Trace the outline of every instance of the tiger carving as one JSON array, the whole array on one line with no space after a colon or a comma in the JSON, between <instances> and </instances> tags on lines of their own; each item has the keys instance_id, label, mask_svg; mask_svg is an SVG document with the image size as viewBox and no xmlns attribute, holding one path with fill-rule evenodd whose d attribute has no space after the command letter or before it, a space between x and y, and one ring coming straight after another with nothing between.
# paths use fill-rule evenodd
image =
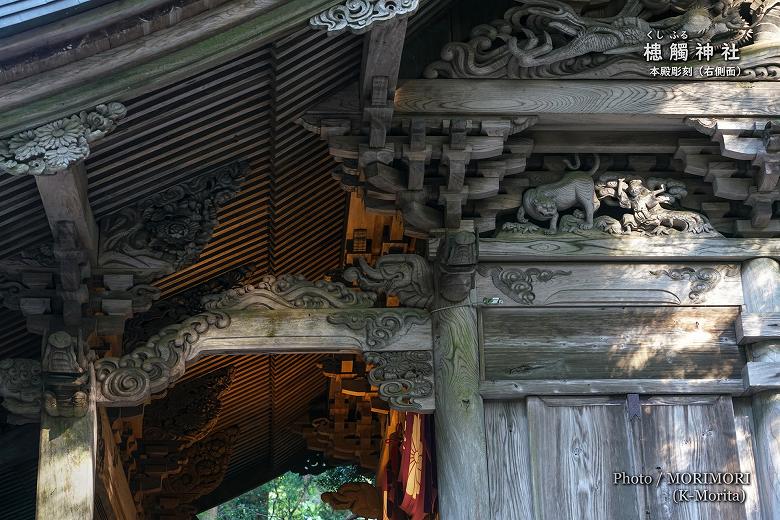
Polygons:
<instances>
[{"instance_id":1,"label":"tiger carving","mask_svg":"<svg viewBox=\"0 0 780 520\"><path fill-rule=\"evenodd\" d=\"M560 213L574 207L579 207L584 211L585 219L579 226L583 230L592 229L594 212L600 207L600 202L596 194L595 186L592 174L598 170L599 164L597 155L596 163L590 172L570 172L564 175L561 180L526 190L523 195L522 206L518 209L517 216L518 221L522 223L528 222L527 216L540 221L550 220L549 228L544 232L551 235L557 232ZM572 167L579 167L579 158L577 158L577 165Z\"/></svg>"}]
</instances>

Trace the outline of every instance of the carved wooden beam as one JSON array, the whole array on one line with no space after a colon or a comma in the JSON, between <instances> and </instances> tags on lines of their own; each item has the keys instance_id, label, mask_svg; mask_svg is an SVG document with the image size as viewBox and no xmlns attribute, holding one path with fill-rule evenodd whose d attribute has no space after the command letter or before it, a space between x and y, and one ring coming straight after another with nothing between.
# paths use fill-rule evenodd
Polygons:
<instances>
[{"instance_id":1,"label":"carved wooden beam","mask_svg":"<svg viewBox=\"0 0 780 520\"><path fill-rule=\"evenodd\" d=\"M350 289L342 284L324 281L310 282L298 277L284 276L279 278L265 277L256 285L233 289L203 298L205 311L176 325L165 327L143 345L120 358L106 357L94 362L98 381L95 390L97 402L106 406L133 406L147 401L151 395L169 387L184 374L187 364L205 354L288 352L361 352L376 365L368 377L379 387L379 393L398 409L431 412L433 404L432 355L432 343L429 314L423 310L399 308L374 308L377 294ZM385 281L392 287L400 279L396 276ZM398 291L407 294L407 289L399 286ZM419 281L424 274L415 276Z\"/></svg>"},{"instance_id":2,"label":"carved wooden beam","mask_svg":"<svg viewBox=\"0 0 780 520\"><path fill-rule=\"evenodd\" d=\"M361 34L373 29L378 24L397 18L405 17L415 13L419 5L419 0L347 0L342 4L334 6L312 17L309 22L310 26L315 29L324 29L330 34L337 34L347 31L357 34Z\"/></svg>"}]
</instances>

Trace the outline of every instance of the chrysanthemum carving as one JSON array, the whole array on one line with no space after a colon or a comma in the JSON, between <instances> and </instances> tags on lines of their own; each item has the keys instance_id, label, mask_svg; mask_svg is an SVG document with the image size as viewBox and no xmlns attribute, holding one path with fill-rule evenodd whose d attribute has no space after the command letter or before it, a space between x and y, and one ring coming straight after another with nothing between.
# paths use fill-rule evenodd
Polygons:
<instances>
[{"instance_id":1,"label":"chrysanthemum carving","mask_svg":"<svg viewBox=\"0 0 780 520\"><path fill-rule=\"evenodd\" d=\"M35 134L37 137L38 144L48 150L68 147L77 143L79 138L84 136L85 128L78 117L72 116L70 118L54 121L36 129Z\"/></svg>"},{"instance_id":2,"label":"chrysanthemum carving","mask_svg":"<svg viewBox=\"0 0 780 520\"><path fill-rule=\"evenodd\" d=\"M51 122L34 129L29 129L18 133L7 139L0 140L0 173L4 172L13 175L51 175L68 168L72 164L87 157L90 152L89 143L104 136L116 127L116 122L126 114L126 108L120 103L113 102L99 105L89 112L84 111L79 114Z\"/></svg>"}]
</instances>

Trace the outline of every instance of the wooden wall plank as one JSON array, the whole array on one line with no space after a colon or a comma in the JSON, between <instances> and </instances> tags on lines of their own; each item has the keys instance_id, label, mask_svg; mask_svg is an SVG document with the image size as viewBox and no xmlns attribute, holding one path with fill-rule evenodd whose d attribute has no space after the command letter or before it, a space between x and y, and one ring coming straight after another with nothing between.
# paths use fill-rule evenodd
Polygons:
<instances>
[{"instance_id":1,"label":"wooden wall plank","mask_svg":"<svg viewBox=\"0 0 780 520\"><path fill-rule=\"evenodd\" d=\"M633 378L642 379L739 379L744 362L743 355L737 345L733 325L738 312L737 307L678 307L656 308L641 307L551 308L488 308L482 308L485 375L486 380L621 379Z\"/></svg>"},{"instance_id":2,"label":"wooden wall plank","mask_svg":"<svg viewBox=\"0 0 780 520\"><path fill-rule=\"evenodd\" d=\"M532 395L609 395L635 393L646 395L675 394L717 394L742 395L746 392L742 379L591 379L585 380L556 379L552 380L515 380L483 381L480 385L480 392L484 399L516 399Z\"/></svg>"},{"instance_id":3,"label":"wooden wall plank","mask_svg":"<svg viewBox=\"0 0 780 520\"><path fill-rule=\"evenodd\" d=\"M644 471L678 472L709 472L734 473L739 472L739 458L735 442L736 434L731 397L708 397L692 398L652 398L642 405L643 416L642 421ZM735 492L741 491L741 486L719 486L715 489L709 486L673 486L663 478L659 485L646 487L649 497L650 518L676 520L738 520L746 518L744 505L736 502L717 501L713 502L694 501L674 503L672 495L676 489L719 491L726 489Z\"/></svg>"},{"instance_id":4,"label":"wooden wall plank","mask_svg":"<svg viewBox=\"0 0 780 520\"><path fill-rule=\"evenodd\" d=\"M593 520L613 520L617 518L640 518L638 507L638 486L612 486L613 471L633 472L632 454L629 449L631 435L626 418L624 401L582 399L578 407L569 399L566 406L554 406L554 398L530 397L528 401L528 418L535 505L538 520L560 520L566 518L579 518Z\"/></svg>"},{"instance_id":5,"label":"wooden wall plank","mask_svg":"<svg viewBox=\"0 0 780 520\"><path fill-rule=\"evenodd\" d=\"M527 413L525 400L513 400L511 401L488 401L484 403L490 501L491 518L506 520L530 520L534 518L532 495Z\"/></svg>"},{"instance_id":6,"label":"wooden wall plank","mask_svg":"<svg viewBox=\"0 0 780 520\"><path fill-rule=\"evenodd\" d=\"M762 520L758 487L755 479L756 473L756 468L754 455L755 448L753 436L754 432L753 413L750 398L732 398L735 420L736 442L739 457L740 471L752 475L750 484L742 488L747 494L745 505L746 516L748 520Z\"/></svg>"}]
</instances>

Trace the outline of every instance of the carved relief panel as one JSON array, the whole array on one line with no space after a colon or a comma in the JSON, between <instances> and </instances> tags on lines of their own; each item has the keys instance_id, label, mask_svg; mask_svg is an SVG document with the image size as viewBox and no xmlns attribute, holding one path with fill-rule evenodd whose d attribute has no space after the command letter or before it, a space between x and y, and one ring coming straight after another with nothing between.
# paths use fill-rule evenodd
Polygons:
<instances>
[{"instance_id":1,"label":"carved relief panel","mask_svg":"<svg viewBox=\"0 0 780 520\"><path fill-rule=\"evenodd\" d=\"M542 264L479 264L476 284L479 302L493 306L551 306L634 305L666 306L717 305L738 306L742 304L742 291L739 264L713 263L661 264L606 263L594 264L551 262Z\"/></svg>"}]
</instances>

